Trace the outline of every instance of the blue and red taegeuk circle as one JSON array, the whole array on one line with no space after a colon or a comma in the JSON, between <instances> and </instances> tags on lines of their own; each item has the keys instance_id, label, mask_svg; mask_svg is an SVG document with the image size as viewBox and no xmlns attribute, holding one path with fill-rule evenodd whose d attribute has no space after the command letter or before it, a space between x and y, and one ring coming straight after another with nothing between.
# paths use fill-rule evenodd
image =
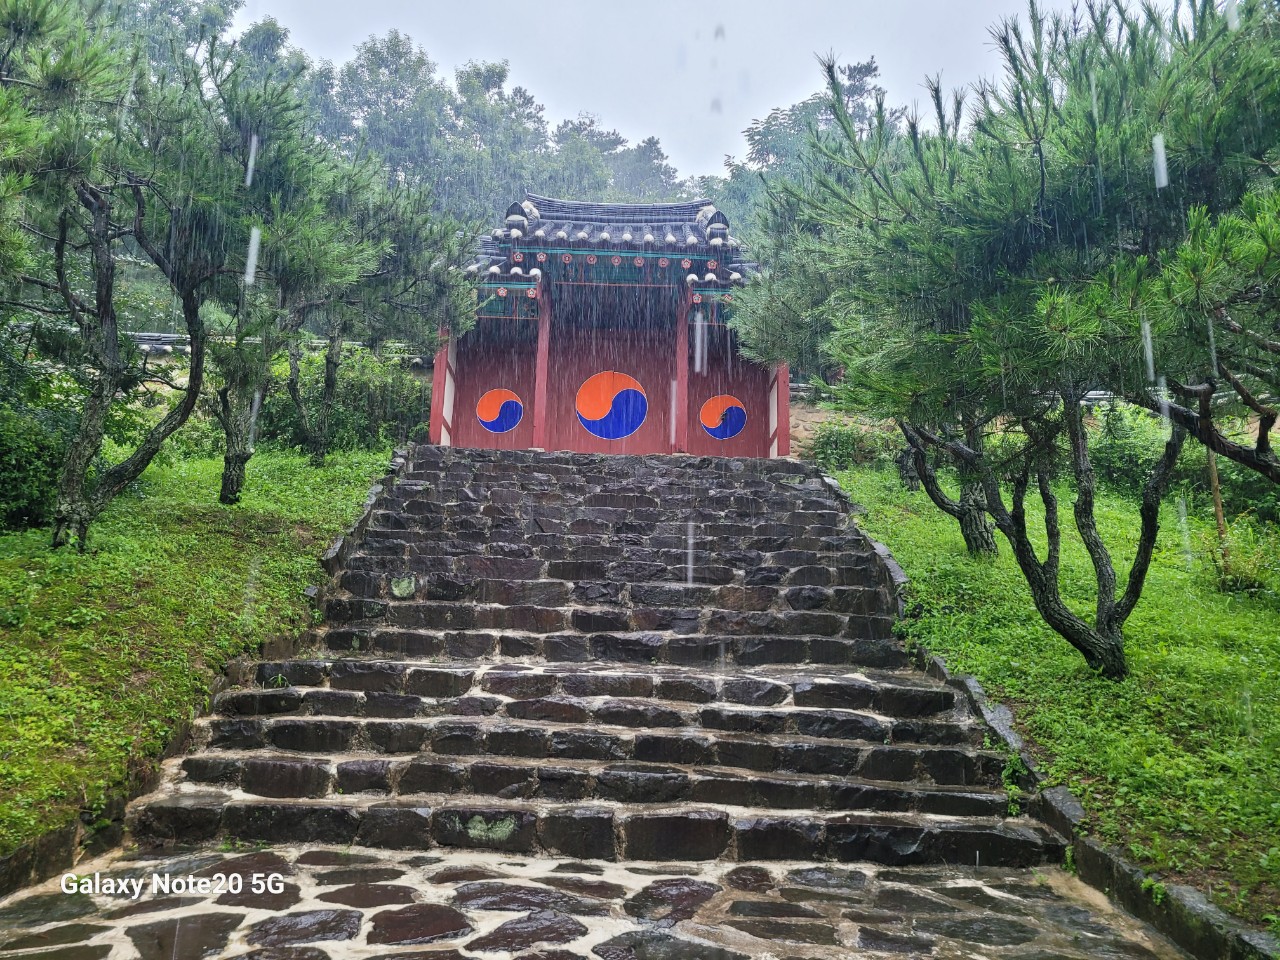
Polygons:
<instances>
[{"instance_id":1,"label":"blue and red taegeuk circle","mask_svg":"<svg viewBox=\"0 0 1280 960\"><path fill-rule=\"evenodd\" d=\"M647 397L640 383L628 375L615 371L603 371L590 377L581 384L575 399L575 410L583 427L595 437L606 440L619 440L631 435L641 427L647 416Z\"/></svg>"},{"instance_id":2,"label":"blue and red taegeuk circle","mask_svg":"<svg viewBox=\"0 0 1280 960\"><path fill-rule=\"evenodd\" d=\"M747 420L746 410L742 402L732 395L725 394L712 397L703 404L700 411L700 422L703 428L710 436L719 440L728 440L740 434L745 427Z\"/></svg>"},{"instance_id":3,"label":"blue and red taegeuk circle","mask_svg":"<svg viewBox=\"0 0 1280 960\"><path fill-rule=\"evenodd\" d=\"M476 407L476 416L484 428L493 433L505 433L515 428L522 420L524 408L519 396L511 390L502 388L488 390L479 400Z\"/></svg>"}]
</instances>

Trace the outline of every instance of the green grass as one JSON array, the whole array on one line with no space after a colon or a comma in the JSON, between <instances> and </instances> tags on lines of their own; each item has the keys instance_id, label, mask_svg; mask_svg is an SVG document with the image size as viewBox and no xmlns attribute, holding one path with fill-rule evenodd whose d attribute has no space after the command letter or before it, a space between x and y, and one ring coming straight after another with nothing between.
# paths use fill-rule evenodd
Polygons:
<instances>
[{"instance_id":1,"label":"green grass","mask_svg":"<svg viewBox=\"0 0 1280 960\"><path fill-rule=\"evenodd\" d=\"M244 502L230 509L216 503L221 460L181 460L151 467L134 490L120 497L92 530L88 554L49 550L46 530L0 534L0 720L6 727L0 742L0 855L88 810L93 815L109 794L135 779L162 751L176 726L192 717L215 670L268 637L300 631L309 616L303 589L324 577L317 560L330 541L356 518L372 479L385 470L388 452L331 455L328 466L316 472L297 454L262 452L252 459Z\"/></svg>"},{"instance_id":2,"label":"green grass","mask_svg":"<svg viewBox=\"0 0 1280 960\"><path fill-rule=\"evenodd\" d=\"M1226 594L1217 590L1210 567L1195 551L1204 542L1208 524L1193 517L1185 540L1176 509L1166 504L1158 546L1142 599L1125 628L1132 676L1118 684L1092 676L1079 655L1041 622L1004 539L996 562L975 561L966 554L957 527L920 493L906 493L893 473L858 467L839 476L854 500L868 508L860 526L889 547L912 581L905 636L946 660L953 671L974 674L992 697L1009 704L1050 781L1068 785L1088 810L1091 830L1144 866L1165 871L1204 890L1225 907L1254 922L1280 926L1280 614L1276 593ZM1112 494L1099 499L1099 528L1127 577L1137 523L1135 505ZM1091 610L1092 568L1064 509L1063 593L1078 611ZM1280 552L1280 531L1272 530L1271 557Z\"/></svg>"}]
</instances>

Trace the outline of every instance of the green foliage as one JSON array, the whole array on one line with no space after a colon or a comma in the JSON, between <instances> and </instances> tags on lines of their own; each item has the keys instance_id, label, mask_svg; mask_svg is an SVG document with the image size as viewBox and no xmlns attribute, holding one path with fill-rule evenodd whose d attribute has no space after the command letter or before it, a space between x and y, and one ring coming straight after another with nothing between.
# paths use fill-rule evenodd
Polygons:
<instances>
[{"instance_id":1,"label":"green foliage","mask_svg":"<svg viewBox=\"0 0 1280 960\"><path fill-rule=\"evenodd\" d=\"M1202 552L1214 582L1222 591L1250 593L1280 605L1280 552L1275 541L1275 526L1258 523L1250 516L1241 516L1227 522L1227 537L1220 541L1216 530L1202 538Z\"/></svg>"},{"instance_id":2,"label":"green foliage","mask_svg":"<svg viewBox=\"0 0 1280 960\"><path fill-rule=\"evenodd\" d=\"M1167 428L1156 415L1128 404L1108 404L1097 411L1101 429L1093 433L1090 440L1091 460L1098 477L1119 491L1131 491L1140 487L1149 464L1158 458L1167 438ZM1220 456L1217 463L1225 513L1230 517L1249 513L1266 522L1280 522L1280 488L1256 472ZM1174 488L1188 495L1192 507L1211 503L1205 448L1195 445L1183 451L1173 482Z\"/></svg>"},{"instance_id":3,"label":"green foliage","mask_svg":"<svg viewBox=\"0 0 1280 960\"><path fill-rule=\"evenodd\" d=\"M585 199L651 202L676 199L684 192L657 139L650 137L631 145L615 131L601 128L597 119L586 114L549 131L542 104L524 87L512 86L506 62L468 62L455 70L452 83L414 38L394 29L358 44L352 57L338 69L326 62L313 66L301 57L308 70L302 79L315 129L322 138L350 156L369 151L384 162L391 182L425 187L434 209L462 220L491 222L496 204L522 198L526 191ZM298 53L287 49L277 29L253 35L260 49L281 65Z\"/></svg>"},{"instance_id":4,"label":"green foliage","mask_svg":"<svg viewBox=\"0 0 1280 960\"><path fill-rule=\"evenodd\" d=\"M402 442L420 424L426 421L430 398L430 382L416 376L400 358L384 359L363 348L347 348L330 421L331 449L347 450L381 448L389 442ZM305 446L306 439L291 399L282 388L276 388L263 405L259 435L262 441L290 448ZM301 380L304 397L313 402L323 388L325 359L322 353L307 353L301 364ZM286 373L282 365L277 365L276 380L281 384Z\"/></svg>"},{"instance_id":5,"label":"green foliage","mask_svg":"<svg viewBox=\"0 0 1280 960\"><path fill-rule=\"evenodd\" d=\"M78 816L83 806L96 816L106 796L124 787L157 758L178 724L190 719L193 705L205 699L212 671L269 638L300 631L308 618L304 588L324 577L317 558L330 541L355 518L372 479L384 468L388 451L336 456L319 472L296 454L267 452L255 458L256 482L236 509L215 505L221 460L190 460L154 466L102 516L91 554L48 550L43 532L0 534L0 703L5 705L6 729L0 760L0 855Z\"/></svg>"},{"instance_id":6,"label":"green foliage","mask_svg":"<svg viewBox=\"0 0 1280 960\"><path fill-rule=\"evenodd\" d=\"M221 457L225 450L225 435L221 426L214 417L197 411L182 428L172 436L156 460L168 465L177 461Z\"/></svg>"},{"instance_id":7,"label":"green foliage","mask_svg":"<svg viewBox=\"0 0 1280 960\"><path fill-rule=\"evenodd\" d=\"M1025 583L1007 552L992 561L969 558L957 529L928 503L923 492L906 493L892 472L858 467L839 478L854 500L868 508L858 523L889 547L910 578L909 619L902 624L907 638L945 659L953 671L974 674L992 697L1010 704L1040 766L1053 782L1067 784L1087 808L1090 831L1130 852L1138 862L1211 892L1215 900L1251 920L1263 920L1280 894L1280 704L1280 606L1264 596L1224 593L1185 553L1181 528L1168 504L1145 594L1131 617L1128 635L1132 674L1120 683L1099 679L1036 617ZM1063 537L1063 592L1076 605L1090 604L1092 570L1081 541L1073 535ZM1104 537L1132 526L1135 509L1128 500L1103 492L1096 515ZM1189 520L1192 545L1214 536L1211 523L1194 514ZM1258 526L1257 535L1274 556L1280 552L1280 529Z\"/></svg>"},{"instance_id":8,"label":"green foliage","mask_svg":"<svg viewBox=\"0 0 1280 960\"><path fill-rule=\"evenodd\" d=\"M53 492L65 447L65 438L37 417L0 403L0 529L11 529L46 524L51 516Z\"/></svg>"},{"instance_id":9,"label":"green foliage","mask_svg":"<svg viewBox=\"0 0 1280 960\"><path fill-rule=\"evenodd\" d=\"M1092 433L1090 445L1091 462L1099 478L1119 491L1134 490L1141 487L1151 462L1157 458L1168 437L1168 427L1157 417L1127 404L1109 404L1097 410L1100 429ZM1188 453L1184 452L1175 481L1180 486L1192 482L1195 476Z\"/></svg>"},{"instance_id":10,"label":"green foliage","mask_svg":"<svg viewBox=\"0 0 1280 960\"><path fill-rule=\"evenodd\" d=\"M887 431L867 427L855 422L830 420L820 423L814 434L810 456L827 470L840 470L855 466L863 466L892 460L901 444L895 442L895 435Z\"/></svg>"}]
</instances>

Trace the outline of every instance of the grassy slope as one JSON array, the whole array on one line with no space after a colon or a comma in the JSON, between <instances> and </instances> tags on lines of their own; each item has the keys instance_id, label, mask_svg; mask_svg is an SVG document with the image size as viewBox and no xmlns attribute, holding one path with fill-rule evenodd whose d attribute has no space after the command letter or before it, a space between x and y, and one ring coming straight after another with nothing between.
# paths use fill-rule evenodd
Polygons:
<instances>
[{"instance_id":1,"label":"grassy slope","mask_svg":"<svg viewBox=\"0 0 1280 960\"><path fill-rule=\"evenodd\" d=\"M317 473L297 454L260 453L251 463L248 491L242 504L232 509L216 504L221 460L193 460L152 466L135 491L122 496L92 530L91 553L49 552L44 530L0 535L0 723L0 856L47 829L73 819L83 804L92 808L162 749L175 725L187 719L204 697L212 670L270 636L299 629L308 614L303 588L320 581L319 554L357 515L372 479L385 469L387 453L333 454L327 467Z\"/></svg>"},{"instance_id":2,"label":"grassy slope","mask_svg":"<svg viewBox=\"0 0 1280 960\"><path fill-rule=\"evenodd\" d=\"M911 618L905 626L908 637L946 659L951 669L976 675L990 695L1013 706L1022 729L1051 780L1069 785L1091 814L1093 829L1143 863L1210 890L1216 901L1253 921L1280 926L1280 701L1280 599L1222 594L1185 548L1182 529L1168 508L1144 595L1125 630L1132 676L1119 685L1091 676L1079 655L1041 622L1005 542L995 563L970 560L956 527L920 494L905 493L893 474L860 467L841 475L841 482L868 511L859 523L891 549L911 580ZM1117 561L1130 562L1137 509L1113 495L1099 502L1099 526ZM1064 593L1078 610L1089 610L1092 573L1083 545L1073 537L1064 544ZM1198 544L1202 528L1193 520L1190 541ZM1075 534L1067 505L1063 531Z\"/></svg>"}]
</instances>

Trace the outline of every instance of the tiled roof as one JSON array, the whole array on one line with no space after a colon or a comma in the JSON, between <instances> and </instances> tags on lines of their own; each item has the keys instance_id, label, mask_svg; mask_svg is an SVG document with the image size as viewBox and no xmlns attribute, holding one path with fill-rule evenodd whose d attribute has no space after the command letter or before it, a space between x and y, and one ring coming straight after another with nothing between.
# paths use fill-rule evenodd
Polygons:
<instances>
[{"instance_id":1,"label":"tiled roof","mask_svg":"<svg viewBox=\"0 0 1280 960\"><path fill-rule=\"evenodd\" d=\"M524 201L510 204L503 225L478 241L477 260L469 272L500 278L523 272L511 258L515 249L543 247L571 250L577 248L616 251L629 257L650 252L670 254L670 261L699 260L697 282L724 285L741 283L743 277L755 270L755 265L744 260L741 246L731 234L728 219L708 200L655 204L601 203L556 199L529 194Z\"/></svg>"}]
</instances>

